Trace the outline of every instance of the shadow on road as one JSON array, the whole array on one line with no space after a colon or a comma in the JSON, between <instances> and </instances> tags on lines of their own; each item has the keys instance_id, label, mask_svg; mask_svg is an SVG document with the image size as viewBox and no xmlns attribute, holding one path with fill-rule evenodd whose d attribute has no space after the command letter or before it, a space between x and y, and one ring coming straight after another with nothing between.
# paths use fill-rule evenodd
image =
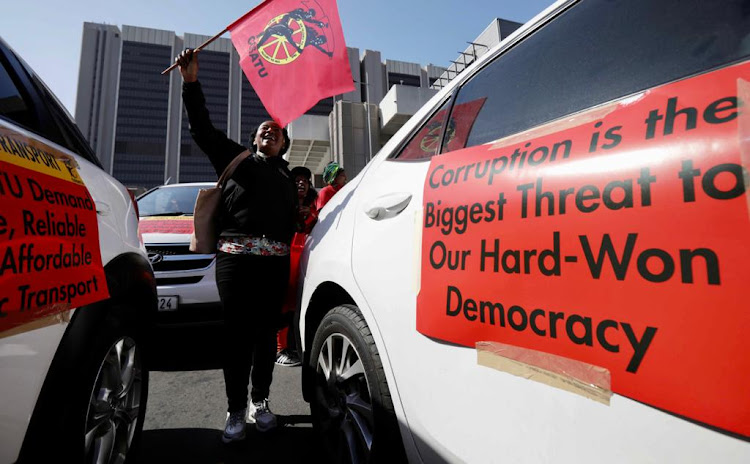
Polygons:
<instances>
[{"instance_id":1,"label":"shadow on road","mask_svg":"<svg viewBox=\"0 0 750 464\"><path fill-rule=\"evenodd\" d=\"M143 431L138 462L148 464L175 462L183 464L201 464L224 463L228 464L256 462L291 463L324 462L324 456L320 454L319 446L315 446L316 440L315 434L310 424L310 416L278 416L280 427L272 432L258 433L252 424L248 424L246 440L240 442L225 444L221 442L222 431L214 429L191 428L147 430Z\"/></svg>"},{"instance_id":2,"label":"shadow on road","mask_svg":"<svg viewBox=\"0 0 750 464\"><path fill-rule=\"evenodd\" d=\"M155 338L151 341L150 366L151 370L168 371L184 371L218 369L222 368L223 330L221 324L214 325L165 327L160 328Z\"/></svg>"}]
</instances>

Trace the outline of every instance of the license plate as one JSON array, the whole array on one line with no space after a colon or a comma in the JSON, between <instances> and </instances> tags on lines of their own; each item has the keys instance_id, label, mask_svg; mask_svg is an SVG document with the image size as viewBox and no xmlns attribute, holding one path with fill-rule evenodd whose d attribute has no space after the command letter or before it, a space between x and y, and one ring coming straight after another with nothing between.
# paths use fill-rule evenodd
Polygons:
<instances>
[{"instance_id":1,"label":"license plate","mask_svg":"<svg viewBox=\"0 0 750 464\"><path fill-rule=\"evenodd\" d=\"M178 306L178 296L159 296L158 299L158 311L173 311L177 310Z\"/></svg>"}]
</instances>

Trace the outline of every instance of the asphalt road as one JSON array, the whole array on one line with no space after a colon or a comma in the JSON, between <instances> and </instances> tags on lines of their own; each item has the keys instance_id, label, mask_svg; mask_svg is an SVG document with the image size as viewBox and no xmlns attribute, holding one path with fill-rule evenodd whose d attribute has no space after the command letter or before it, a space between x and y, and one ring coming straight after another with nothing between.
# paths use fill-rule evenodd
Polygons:
<instances>
[{"instance_id":1,"label":"asphalt road","mask_svg":"<svg viewBox=\"0 0 750 464\"><path fill-rule=\"evenodd\" d=\"M150 376L149 396L139 459L139 463L155 463L178 462L183 464L268 462L281 463L324 462L322 454L312 427L309 406L302 399L300 388L300 367L275 367L269 405L279 419L279 429L261 434L249 423L245 442L224 445L221 440L226 411L226 403L223 376L220 367L221 344L219 337L201 332L191 333L187 332L161 337L159 348L160 357L154 364Z\"/></svg>"}]
</instances>

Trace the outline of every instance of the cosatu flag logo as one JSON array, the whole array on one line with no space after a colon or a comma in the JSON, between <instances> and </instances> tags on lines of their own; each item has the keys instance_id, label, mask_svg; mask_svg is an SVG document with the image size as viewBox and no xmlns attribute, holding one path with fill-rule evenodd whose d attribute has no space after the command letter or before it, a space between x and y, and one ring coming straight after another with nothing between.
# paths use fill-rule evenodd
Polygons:
<instances>
[{"instance_id":1,"label":"cosatu flag logo","mask_svg":"<svg viewBox=\"0 0 750 464\"><path fill-rule=\"evenodd\" d=\"M346 46L335 0L267 0L227 27L231 34L231 39L240 56L240 64L245 74L270 115L283 126L303 114L320 100L333 95L349 92L354 89Z\"/></svg>"}]
</instances>

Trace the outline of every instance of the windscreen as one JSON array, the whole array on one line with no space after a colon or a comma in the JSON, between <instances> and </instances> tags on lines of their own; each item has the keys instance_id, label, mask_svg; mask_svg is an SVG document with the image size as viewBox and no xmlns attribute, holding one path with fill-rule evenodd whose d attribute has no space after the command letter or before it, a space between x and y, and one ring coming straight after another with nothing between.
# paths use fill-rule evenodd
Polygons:
<instances>
[{"instance_id":1,"label":"windscreen","mask_svg":"<svg viewBox=\"0 0 750 464\"><path fill-rule=\"evenodd\" d=\"M141 217L158 216L170 216L193 215L196 198L200 189L205 187L196 185L194 186L164 187L155 189L145 194L138 199L138 205Z\"/></svg>"}]
</instances>

